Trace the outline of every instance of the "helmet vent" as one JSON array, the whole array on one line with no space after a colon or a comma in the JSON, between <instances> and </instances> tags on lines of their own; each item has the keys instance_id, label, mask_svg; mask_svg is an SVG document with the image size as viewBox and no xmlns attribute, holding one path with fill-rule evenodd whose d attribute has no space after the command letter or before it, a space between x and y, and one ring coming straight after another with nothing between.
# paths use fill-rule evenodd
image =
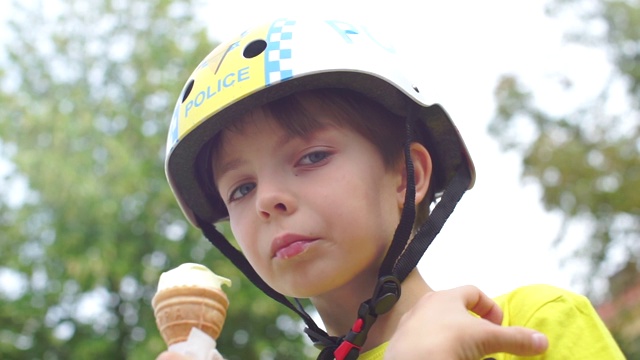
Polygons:
<instances>
[{"instance_id":1,"label":"helmet vent","mask_svg":"<svg viewBox=\"0 0 640 360\"><path fill-rule=\"evenodd\" d=\"M419 88L415 85L412 85L413 90L417 93L421 93L420 92Z\"/></svg>"},{"instance_id":2,"label":"helmet vent","mask_svg":"<svg viewBox=\"0 0 640 360\"><path fill-rule=\"evenodd\" d=\"M253 58L263 53L267 46L267 44L265 40L259 39L261 40L256 40L248 44L245 48L243 52L243 56L248 59Z\"/></svg>"},{"instance_id":3,"label":"helmet vent","mask_svg":"<svg viewBox=\"0 0 640 360\"><path fill-rule=\"evenodd\" d=\"M183 103L186 100L193 88L194 83L194 79L190 79L188 83L185 86L183 90L183 93L181 98Z\"/></svg>"}]
</instances>

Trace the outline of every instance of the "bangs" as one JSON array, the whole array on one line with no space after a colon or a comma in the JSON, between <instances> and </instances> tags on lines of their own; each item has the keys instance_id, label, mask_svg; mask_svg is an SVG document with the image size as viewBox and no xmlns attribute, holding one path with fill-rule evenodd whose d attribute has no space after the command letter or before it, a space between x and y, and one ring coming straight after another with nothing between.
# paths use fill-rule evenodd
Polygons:
<instances>
[{"instance_id":1,"label":"bangs","mask_svg":"<svg viewBox=\"0 0 640 360\"><path fill-rule=\"evenodd\" d=\"M317 130L332 126L351 128L374 144L379 150L387 167L393 166L402 156L403 147L405 136L404 118L394 114L378 103L364 96L349 90L341 89L321 89L301 92L272 102L262 108L270 114L277 124L283 128L289 135L304 137Z\"/></svg>"}]
</instances>

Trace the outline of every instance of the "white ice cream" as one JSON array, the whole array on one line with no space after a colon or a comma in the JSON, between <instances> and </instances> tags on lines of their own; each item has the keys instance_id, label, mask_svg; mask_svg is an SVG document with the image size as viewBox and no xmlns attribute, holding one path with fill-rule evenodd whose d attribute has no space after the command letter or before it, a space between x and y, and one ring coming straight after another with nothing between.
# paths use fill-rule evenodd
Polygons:
<instances>
[{"instance_id":1,"label":"white ice cream","mask_svg":"<svg viewBox=\"0 0 640 360\"><path fill-rule=\"evenodd\" d=\"M231 286L231 280L217 275L205 266L195 263L186 263L166 272L162 273L159 279L157 291L159 292L165 289L180 286L193 286L220 290L222 285Z\"/></svg>"}]
</instances>

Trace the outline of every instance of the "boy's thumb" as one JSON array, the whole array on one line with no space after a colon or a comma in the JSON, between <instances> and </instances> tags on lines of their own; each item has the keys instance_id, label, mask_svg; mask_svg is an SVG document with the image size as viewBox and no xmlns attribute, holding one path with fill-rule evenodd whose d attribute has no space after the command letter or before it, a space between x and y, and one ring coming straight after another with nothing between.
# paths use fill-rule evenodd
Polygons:
<instances>
[{"instance_id":1,"label":"boy's thumb","mask_svg":"<svg viewBox=\"0 0 640 360\"><path fill-rule=\"evenodd\" d=\"M530 329L519 327L500 327L497 336L492 336L485 344L485 354L497 353L502 352L522 356L531 356L543 353L548 349L548 338L543 334Z\"/></svg>"}]
</instances>

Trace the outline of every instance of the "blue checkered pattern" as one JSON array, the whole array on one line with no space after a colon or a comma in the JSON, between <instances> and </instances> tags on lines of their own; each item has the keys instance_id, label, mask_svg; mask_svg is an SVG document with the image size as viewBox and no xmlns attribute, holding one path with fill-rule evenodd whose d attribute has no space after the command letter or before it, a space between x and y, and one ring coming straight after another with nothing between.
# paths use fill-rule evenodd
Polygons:
<instances>
[{"instance_id":1,"label":"blue checkered pattern","mask_svg":"<svg viewBox=\"0 0 640 360\"><path fill-rule=\"evenodd\" d=\"M270 85L277 82L291 78L293 76L292 65L292 58L291 41L293 33L290 31L295 22L291 20L284 19L274 22L267 35L267 46L265 60L266 85Z\"/></svg>"}]
</instances>

